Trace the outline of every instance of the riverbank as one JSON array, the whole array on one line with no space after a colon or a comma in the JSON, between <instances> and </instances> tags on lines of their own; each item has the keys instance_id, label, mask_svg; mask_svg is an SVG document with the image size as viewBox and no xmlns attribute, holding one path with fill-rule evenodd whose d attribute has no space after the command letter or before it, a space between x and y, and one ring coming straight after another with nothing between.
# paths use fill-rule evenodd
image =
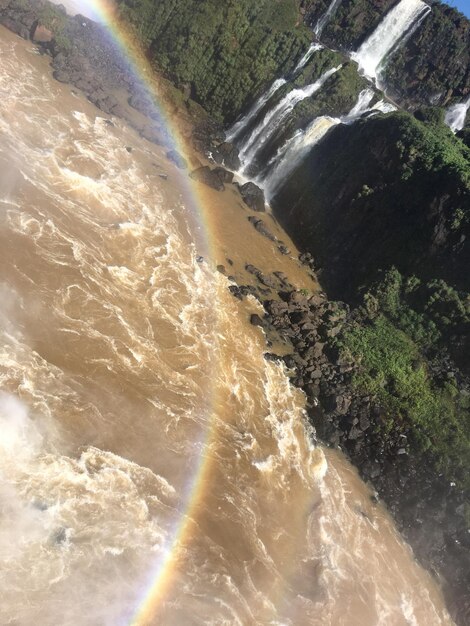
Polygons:
<instances>
[{"instance_id":1,"label":"riverbank","mask_svg":"<svg viewBox=\"0 0 470 626\"><path fill-rule=\"evenodd\" d=\"M295 345L295 352L303 359L302 352L307 346L307 335L297 342L299 330L308 331L308 340L319 353L305 366L303 362L296 364L296 358L286 364L291 368L297 369L297 384L306 391L310 401L312 418L323 438L335 445L342 444L349 452L352 459L359 463L347 442L355 441L351 435L352 428L335 424L332 416L333 433L321 432L322 421L313 409L318 397L326 414L339 416L352 413L355 398L351 397L350 407L343 388L339 393L340 383L347 384L344 375L347 371L348 364L341 363L318 348L323 339L334 337L338 322L348 316L347 308L344 314L320 295L318 300L308 300L306 295L316 291L316 280L298 266L296 250L271 217L248 209L242 201L236 188L230 185L223 191L219 192L199 182L208 209L217 224L213 229L216 253L213 262L219 266L221 271L233 277L231 290L238 298L250 293L261 300L281 302L287 297L289 301L287 311L289 322L281 322L287 310L282 311L282 305L266 305L268 313L273 319L267 321L267 328L284 325L284 332L280 333L278 339L286 346ZM130 109L121 110L111 97L115 93L99 92L99 97L86 86L96 89L92 80L88 80L83 92L104 111L117 116L120 111L127 122L136 116L132 124L142 137L159 145L160 164L167 163L158 173L176 175L175 165L170 163L166 157L172 145L164 137L164 129L158 125L158 129L141 111L137 113ZM399 519L404 484L397 490L394 478L387 487L385 478L381 494L387 502L388 490L396 489L397 514ZM384 475L386 464L395 469L391 454L383 463L379 462L379 473L362 471L377 486ZM352 421L361 418L373 405L366 400L358 405L359 418L353 413ZM380 458L380 441L372 441L367 456L374 454ZM79 72L76 76L68 72L68 76L78 88L84 76ZM208 164L202 155L194 153L194 166ZM325 402L326 398L336 394L335 406L329 411ZM184 119L192 105L187 101L179 124L184 125ZM190 118L186 117L188 139L191 131ZM151 137L145 137L148 127L157 133ZM438 549L439 554L448 547L446 541ZM305 376L306 368L315 367L308 373L316 376ZM322 396L321 381L328 392ZM132 78L128 77L128 88L132 90ZM311 392L307 390L306 384L313 384ZM65 73L58 76L65 83ZM421 524L419 539L424 535ZM337 379L337 368L343 379ZM314 328L305 327L304 320ZM367 433L367 427L357 429ZM361 446L361 455L365 454L365 448ZM129 146L132 152L137 146ZM305 316L307 310L313 314ZM271 341L275 344L277 340L273 337ZM411 506L408 512L416 510Z\"/></svg>"}]
</instances>

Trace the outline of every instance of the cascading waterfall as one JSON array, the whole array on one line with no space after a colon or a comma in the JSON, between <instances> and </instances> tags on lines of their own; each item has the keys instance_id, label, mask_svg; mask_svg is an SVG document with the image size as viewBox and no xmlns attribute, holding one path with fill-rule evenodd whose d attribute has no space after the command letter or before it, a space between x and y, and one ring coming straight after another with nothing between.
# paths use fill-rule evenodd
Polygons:
<instances>
[{"instance_id":1,"label":"cascading waterfall","mask_svg":"<svg viewBox=\"0 0 470 626\"><path fill-rule=\"evenodd\" d=\"M453 132L457 132L463 128L465 124L467 113L470 107L470 95L464 102L453 105L448 109L445 115L445 123L450 127Z\"/></svg>"},{"instance_id":2,"label":"cascading waterfall","mask_svg":"<svg viewBox=\"0 0 470 626\"><path fill-rule=\"evenodd\" d=\"M416 28L432 9L422 0L401 0L396 6L389 11L372 34L368 37L355 53L351 55L365 75L375 80L379 67L397 45L403 43L406 35L410 33L411 29Z\"/></svg>"},{"instance_id":3,"label":"cascading waterfall","mask_svg":"<svg viewBox=\"0 0 470 626\"><path fill-rule=\"evenodd\" d=\"M307 51L300 60L294 70L293 75L297 74L307 63L310 59L313 53L323 48L322 44L315 42L310 45Z\"/></svg>"},{"instance_id":4,"label":"cascading waterfall","mask_svg":"<svg viewBox=\"0 0 470 626\"><path fill-rule=\"evenodd\" d=\"M234 141L240 134L255 118L258 114L280 88L287 82L283 77L274 82L267 92L264 93L254 104L247 114L234 124L226 133L226 140L230 142ZM320 44L316 42L311 44L306 52L299 61L292 74L294 76L300 71L301 71L310 59L313 53L323 48L324 47Z\"/></svg>"},{"instance_id":5,"label":"cascading waterfall","mask_svg":"<svg viewBox=\"0 0 470 626\"><path fill-rule=\"evenodd\" d=\"M314 145L318 143L325 134L334 126L340 123L340 119L327 116L321 116L314 119L306 129L297 131L280 149L275 157L273 158L269 175L263 180L258 180L257 183L263 186L267 200L271 200L275 192L286 178L296 167L303 159Z\"/></svg>"},{"instance_id":6,"label":"cascading waterfall","mask_svg":"<svg viewBox=\"0 0 470 626\"><path fill-rule=\"evenodd\" d=\"M242 164L242 173L243 173L262 147L272 136L278 127L279 128L298 103L311 96L320 89L329 77L339 70L342 66L338 66L327 71L315 82L301 89L295 89L289 92L275 107L270 110L242 145L240 151L240 157Z\"/></svg>"},{"instance_id":7,"label":"cascading waterfall","mask_svg":"<svg viewBox=\"0 0 470 626\"><path fill-rule=\"evenodd\" d=\"M394 106L381 100L372 107L369 106L374 96L374 92L370 89L366 89L361 92L355 105L349 113L339 118L333 118L329 116L321 116L314 119L306 129L297 131L280 149L276 155L268 164L268 175L256 182L263 187L268 201L272 198L282 183L307 155L314 145L318 144L331 128L341 123L350 124L368 112L388 112L395 110Z\"/></svg>"},{"instance_id":8,"label":"cascading waterfall","mask_svg":"<svg viewBox=\"0 0 470 626\"><path fill-rule=\"evenodd\" d=\"M248 113L232 126L226 133L226 141L231 142L238 137L241 132L256 116L278 90L288 81L282 78L276 80L272 85L269 90L262 95L255 103Z\"/></svg>"},{"instance_id":9,"label":"cascading waterfall","mask_svg":"<svg viewBox=\"0 0 470 626\"><path fill-rule=\"evenodd\" d=\"M320 37L322 32L324 28L331 18L336 12L342 0L332 0L325 13L318 21L314 28L314 32L317 37Z\"/></svg>"}]
</instances>

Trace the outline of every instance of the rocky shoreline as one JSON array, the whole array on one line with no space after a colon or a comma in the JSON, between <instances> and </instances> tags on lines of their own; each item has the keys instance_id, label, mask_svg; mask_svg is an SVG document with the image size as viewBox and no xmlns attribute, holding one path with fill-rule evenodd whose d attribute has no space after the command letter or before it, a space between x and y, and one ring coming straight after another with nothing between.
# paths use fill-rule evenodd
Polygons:
<instances>
[{"instance_id":1,"label":"rocky shoreline","mask_svg":"<svg viewBox=\"0 0 470 626\"><path fill-rule=\"evenodd\" d=\"M294 290L282 273L264 274L255 267L247 265L246 269L259 283L258 287L232 284L229 289L235 297L242 298L249 294L253 295L263 304L265 316L252 315L250 322L263 328L269 349L265 358L284 362L294 384L305 392L309 417L321 440L346 452L363 477L371 483L388 507L420 561L440 578L453 618L462 625L470 621L470 536L467 525L464 494L435 473L429 459L414 455L413 444L406 429L398 428L385 436L381 428L382 412L372 397L352 388L352 376L360 367L360 363L345 359L334 343L341 330L359 313L343 303L331 301L321 292L311 295ZM166 129L155 116L153 106L145 97L125 63L116 60L114 44L105 36L104 29L83 17L65 18L64 32L72 43L72 49L64 50L43 28L38 34L39 13L49 3L0 0L0 23L24 38L34 40L43 52L51 56L54 78L78 87L102 111L124 119L143 137L168 149L170 158L182 167L187 165L178 154L170 153L172 147ZM231 169L237 169L238 156L235 148L226 142L219 126L213 123L198 109L192 108L197 129L192 134L192 145L203 154L210 152L216 168L196 164L191 176L217 190L232 182ZM249 183L240 188L241 197L250 208L259 212L264 211L264 198L257 187ZM275 243L282 254L289 254L289 250L270 233L263 220L249 216L253 227L262 235ZM312 257L305 253L300 259L312 274L315 270ZM192 103L186 98L183 108L189 120ZM283 344L286 354L279 356L272 346Z\"/></svg>"},{"instance_id":2,"label":"rocky shoreline","mask_svg":"<svg viewBox=\"0 0 470 626\"><path fill-rule=\"evenodd\" d=\"M279 284L279 275L265 275L254 268L250 271L258 277L259 289L248 286L230 286L231 294L241 299L248 295L256 297L264 307L265 315L251 314L251 323L264 329L268 351L264 358L284 364L293 384L305 392L308 417L322 443L342 450L357 468L362 478L370 484L390 511L402 533L411 546L420 563L435 575L443 587L450 611L458 624L467 624L470 613L469 577L470 567L470 540L466 515L467 494L434 470L434 458L416 451L412 433L406 425L396 423L391 431L384 428L385 416L374 398L352 385L353 376L361 370L361 363L345 356L334 341L345 327L357 318L359 313L343 302L329 300L323 291L310 295L295 290L286 282ZM277 299L264 299L265 286L272 288L278 284ZM313 259L309 253L300 254L300 260L313 271ZM281 344L282 356L271 350Z\"/></svg>"}]
</instances>

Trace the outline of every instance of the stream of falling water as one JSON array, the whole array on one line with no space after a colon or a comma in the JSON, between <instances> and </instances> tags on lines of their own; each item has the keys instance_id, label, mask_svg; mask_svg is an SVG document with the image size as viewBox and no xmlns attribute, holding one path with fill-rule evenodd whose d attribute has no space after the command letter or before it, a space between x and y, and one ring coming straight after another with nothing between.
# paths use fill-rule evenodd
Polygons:
<instances>
[{"instance_id":1,"label":"stream of falling water","mask_svg":"<svg viewBox=\"0 0 470 626\"><path fill-rule=\"evenodd\" d=\"M227 280L206 262L198 263L199 242L189 222L175 170L156 149L140 140L117 119L111 126L96 109L50 78L45 63L29 45L4 30L0 31L0 583L0 624L15 626L113 626L128 624L189 625L390 626L451 624L435 582L416 563L385 512L371 501L370 492L340 454L314 445L304 419L302 394L291 387L281 367L264 359L261 333L246 323L247 309L255 311L255 301L239 304L227 291ZM170 176L167 182L157 176L164 168Z\"/></svg>"}]
</instances>

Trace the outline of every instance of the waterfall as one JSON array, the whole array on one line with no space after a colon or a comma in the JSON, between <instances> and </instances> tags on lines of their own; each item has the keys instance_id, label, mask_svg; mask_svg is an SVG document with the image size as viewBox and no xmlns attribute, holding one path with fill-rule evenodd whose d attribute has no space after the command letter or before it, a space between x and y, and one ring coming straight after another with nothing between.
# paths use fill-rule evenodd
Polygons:
<instances>
[{"instance_id":1,"label":"waterfall","mask_svg":"<svg viewBox=\"0 0 470 626\"><path fill-rule=\"evenodd\" d=\"M271 168L267 177L262 181L257 181L258 184L263 186L266 198L269 202L280 185L305 157L313 146L318 143L323 136L334 126L340 123L340 119L327 116L321 116L314 119L307 129L297 131L280 149L277 154L272 160Z\"/></svg>"},{"instance_id":2,"label":"waterfall","mask_svg":"<svg viewBox=\"0 0 470 626\"><path fill-rule=\"evenodd\" d=\"M374 96L373 90L367 88L361 91L359 95L356 103L349 113L341 118L341 122L346 123L350 122L355 120L369 110L369 105L372 100Z\"/></svg>"},{"instance_id":3,"label":"waterfall","mask_svg":"<svg viewBox=\"0 0 470 626\"><path fill-rule=\"evenodd\" d=\"M298 166L311 150L326 134L333 127L340 123L350 124L368 112L388 112L395 110L394 106L381 100L370 109L370 105L375 93L370 89L365 89L359 95L356 103L350 112L340 118L333 118L329 116L321 116L314 119L306 129L297 131L280 149L276 155L268 164L268 175L262 180L255 181L263 187L268 201L272 198L277 190L290 173Z\"/></svg>"},{"instance_id":4,"label":"waterfall","mask_svg":"<svg viewBox=\"0 0 470 626\"><path fill-rule=\"evenodd\" d=\"M240 157L244 171L265 143L271 138L274 133L283 123L298 103L311 96L320 89L329 77L339 70L342 66L338 66L327 71L315 82L301 89L294 89L287 94L276 106L269 111L263 119L253 131L241 147L240 152Z\"/></svg>"},{"instance_id":5,"label":"waterfall","mask_svg":"<svg viewBox=\"0 0 470 626\"><path fill-rule=\"evenodd\" d=\"M226 134L226 141L231 142L238 136L245 126L250 123L268 102L274 94L276 92L288 81L282 78L276 80L272 85L269 90L262 95L255 103L248 113L231 127Z\"/></svg>"},{"instance_id":6,"label":"waterfall","mask_svg":"<svg viewBox=\"0 0 470 626\"><path fill-rule=\"evenodd\" d=\"M430 11L430 7L421 0L402 0L388 12L375 30L351 56L356 61L365 75L373 79L377 79L377 72L381 64L395 47L404 41L405 35L409 34L410 30L418 25Z\"/></svg>"},{"instance_id":7,"label":"waterfall","mask_svg":"<svg viewBox=\"0 0 470 626\"><path fill-rule=\"evenodd\" d=\"M287 81L283 78L276 80L271 86L269 90L262 95L254 104L247 114L234 124L226 133L226 140L230 142L234 141L240 134L255 118L272 97ZM312 43L304 55L303 55L294 69L292 75L294 76L307 64L314 52L324 48L320 43Z\"/></svg>"},{"instance_id":8,"label":"waterfall","mask_svg":"<svg viewBox=\"0 0 470 626\"><path fill-rule=\"evenodd\" d=\"M381 100L375 104L373 108L373 111L377 112L386 113L392 112L397 110L397 107L390 103L383 100Z\"/></svg>"},{"instance_id":9,"label":"waterfall","mask_svg":"<svg viewBox=\"0 0 470 626\"><path fill-rule=\"evenodd\" d=\"M342 0L332 0L325 13L322 17L320 17L315 27L314 28L314 32L317 37L320 37L323 30L326 25L330 20L333 15L335 14L337 9L341 3Z\"/></svg>"},{"instance_id":10,"label":"waterfall","mask_svg":"<svg viewBox=\"0 0 470 626\"><path fill-rule=\"evenodd\" d=\"M319 50L323 48L322 44L316 43L312 43L307 51L300 60L294 70L293 75L297 74L306 64L310 59L314 52Z\"/></svg>"},{"instance_id":11,"label":"waterfall","mask_svg":"<svg viewBox=\"0 0 470 626\"><path fill-rule=\"evenodd\" d=\"M470 95L464 102L453 105L448 109L445 115L445 123L450 127L453 132L456 132L460 130L464 127L467 114L470 107Z\"/></svg>"}]
</instances>

